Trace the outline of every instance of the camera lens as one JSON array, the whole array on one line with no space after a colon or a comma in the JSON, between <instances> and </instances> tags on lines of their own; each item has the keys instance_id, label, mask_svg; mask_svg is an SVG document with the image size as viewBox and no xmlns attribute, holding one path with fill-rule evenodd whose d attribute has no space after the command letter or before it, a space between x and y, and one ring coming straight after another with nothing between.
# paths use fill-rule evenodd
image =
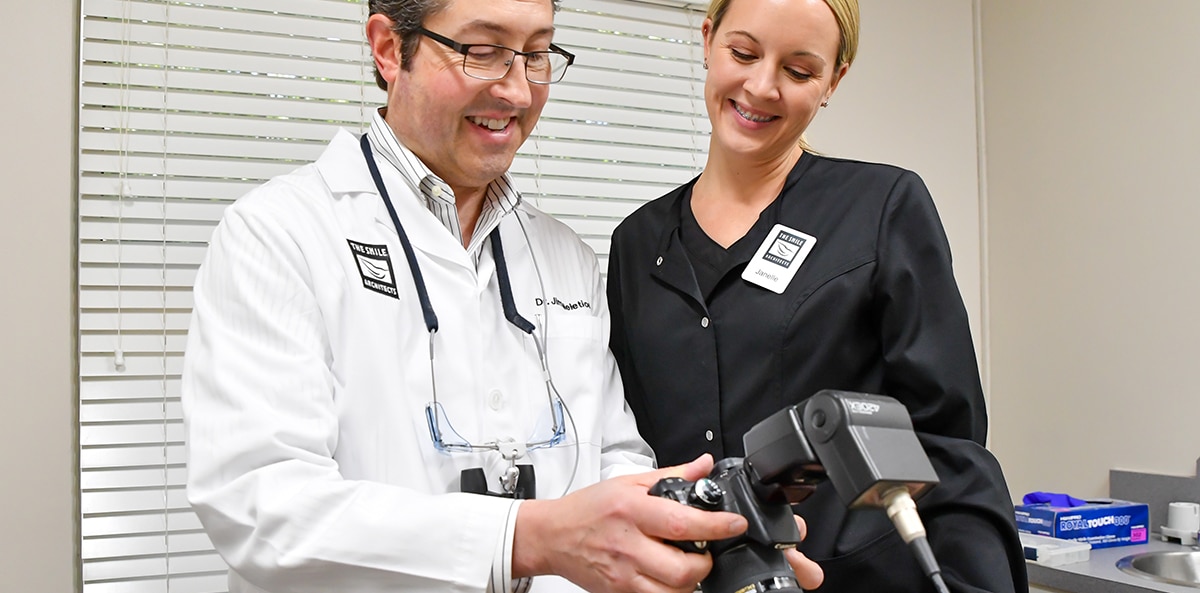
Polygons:
<instances>
[{"instance_id":1,"label":"camera lens","mask_svg":"<svg viewBox=\"0 0 1200 593\"><path fill-rule=\"evenodd\" d=\"M756 583L757 590L762 592L771 591L799 591L801 590L796 579L789 577L774 577L768 581Z\"/></svg>"},{"instance_id":2,"label":"camera lens","mask_svg":"<svg viewBox=\"0 0 1200 593\"><path fill-rule=\"evenodd\" d=\"M765 593L769 592L792 593L803 593L790 566L781 550L751 542L719 552L714 552L712 572L702 583L702 590L706 593Z\"/></svg>"}]
</instances>

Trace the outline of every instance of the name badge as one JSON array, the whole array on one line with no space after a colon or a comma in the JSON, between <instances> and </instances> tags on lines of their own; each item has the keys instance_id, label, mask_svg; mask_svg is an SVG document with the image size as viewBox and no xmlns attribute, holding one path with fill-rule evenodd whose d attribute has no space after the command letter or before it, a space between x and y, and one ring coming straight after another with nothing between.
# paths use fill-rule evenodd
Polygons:
<instances>
[{"instance_id":1,"label":"name badge","mask_svg":"<svg viewBox=\"0 0 1200 593\"><path fill-rule=\"evenodd\" d=\"M779 294L783 293L816 243L815 237L777 223L772 229L745 269L741 277L745 280Z\"/></svg>"}]
</instances>

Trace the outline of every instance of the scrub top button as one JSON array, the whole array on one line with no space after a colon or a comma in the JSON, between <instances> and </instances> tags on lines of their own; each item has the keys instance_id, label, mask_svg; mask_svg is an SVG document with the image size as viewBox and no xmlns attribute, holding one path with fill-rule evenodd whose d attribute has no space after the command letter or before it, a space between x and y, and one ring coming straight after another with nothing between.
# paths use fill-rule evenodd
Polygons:
<instances>
[{"instance_id":1,"label":"scrub top button","mask_svg":"<svg viewBox=\"0 0 1200 593\"><path fill-rule=\"evenodd\" d=\"M709 318L707 317L703 317L701 321L701 325L704 329L705 328L709 327Z\"/></svg>"},{"instance_id":2,"label":"scrub top button","mask_svg":"<svg viewBox=\"0 0 1200 593\"><path fill-rule=\"evenodd\" d=\"M705 433L705 437L707 441L711 442L714 438L714 434L711 430L707 430Z\"/></svg>"},{"instance_id":3,"label":"scrub top button","mask_svg":"<svg viewBox=\"0 0 1200 593\"><path fill-rule=\"evenodd\" d=\"M489 394L487 403L492 410L500 410L503 406L503 398L502 393L498 390L492 390Z\"/></svg>"}]
</instances>

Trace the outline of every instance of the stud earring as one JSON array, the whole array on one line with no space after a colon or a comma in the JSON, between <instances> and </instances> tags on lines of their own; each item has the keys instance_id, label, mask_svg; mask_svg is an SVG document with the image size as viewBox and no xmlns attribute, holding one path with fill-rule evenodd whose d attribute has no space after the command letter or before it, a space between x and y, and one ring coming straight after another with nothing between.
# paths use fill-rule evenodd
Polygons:
<instances>
[{"instance_id":1,"label":"stud earring","mask_svg":"<svg viewBox=\"0 0 1200 593\"><path fill-rule=\"evenodd\" d=\"M704 59L703 63L703 67L706 71L709 67L707 60L708 59Z\"/></svg>"},{"instance_id":2,"label":"stud earring","mask_svg":"<svg viewBox=\"0 0 1200 593\"><path fill-rule=\"evenodd\" d=\"M821 103L821 107L828 107L828 101L825 101Z\"/></svg>"}]
</instances>

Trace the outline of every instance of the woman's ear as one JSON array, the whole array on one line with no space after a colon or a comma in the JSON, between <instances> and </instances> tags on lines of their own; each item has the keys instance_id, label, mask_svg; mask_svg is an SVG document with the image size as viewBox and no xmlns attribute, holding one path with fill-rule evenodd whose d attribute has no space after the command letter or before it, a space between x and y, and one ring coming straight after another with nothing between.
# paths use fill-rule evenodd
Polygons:
<instances>
[{"instance_id":1,"label":"woman's ear","mask_svg":"<svg viewBox=\"0 0 1200 593\"><path fill-rule=\"evenodd\" d=\"M838 85L848 72L849 64L843 64L837 68L831 84L824 98L826 105L834 93Z\"/></svg>"},{"instance_id":2,"label":"woman's ear","mask_svg":"<svg viewBox=\"0 0 1200 593\"><path fill-rule=\"evenodd\" d=\"M401 64L401 40L398 34L393 30L394 22L382 13L371 14L366 23L366 36L370 45L375 66L380 75L388 84L390 88L398 76Z\"/></svg>"},{"instance_id":3,"label":"woman's ear","mask_svg":"<svg viewBox=\"0 0 1200 593\"><path fill-rule=\"evenodd\" d=\"M703 40L703 51L704 63L707 64L711 52L713 33L713 22L711 18L706 18L702 24L701 29Z\"/></svg>"}]
</instances>

